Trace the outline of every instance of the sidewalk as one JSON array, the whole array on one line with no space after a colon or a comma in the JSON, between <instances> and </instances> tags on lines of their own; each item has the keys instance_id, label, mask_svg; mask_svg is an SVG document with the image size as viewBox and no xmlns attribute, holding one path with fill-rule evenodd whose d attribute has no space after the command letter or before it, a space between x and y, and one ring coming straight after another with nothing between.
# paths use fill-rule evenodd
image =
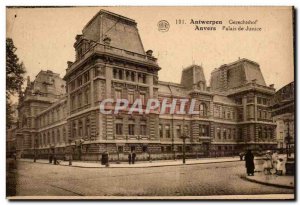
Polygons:
<instances>
[{"instance_id":1,"label":"sidewalk","mask_svg":"<svg viewBox=\"0 0 300 205\"><path fill-rule=\"evenodd\" d=\"M261 184L278 187L283 188L294 189L295 187L294 180L294 176L288 176L282 175L284 176L270 175L266 175L262 172L255 172L255 175L253 176L245 176L245 179L249 181Z\"/></svg>"},{"instance_id":2,"label":"sidewalk","mask_svg":"<svg viewBox=\"0 0 300 205\"><path fill-rule=\"evenodd\" d=\"M139 162L139 161L134 164L129 165L128 163L122 162L120 164L112 163L109 166L109 168L143 168L154 167L173 166L177 166L184 165L181 160L159 160L150 162L146 161L143 161ZM204 164L216 163L240 161L239 157L223 157L221 158L207 158L191 159L187 159L185 165ZM72 163L72 167L89 168L107 168L99 162L79 161L73 161ZM49 164L49 161L44 159L39 159L35 161L38 163ZM18 159L18 161L34 163L32 159ZM67 161L60 161L60 165L63 166L69 166L69 162Z\"/></svg>"}]
</instances>

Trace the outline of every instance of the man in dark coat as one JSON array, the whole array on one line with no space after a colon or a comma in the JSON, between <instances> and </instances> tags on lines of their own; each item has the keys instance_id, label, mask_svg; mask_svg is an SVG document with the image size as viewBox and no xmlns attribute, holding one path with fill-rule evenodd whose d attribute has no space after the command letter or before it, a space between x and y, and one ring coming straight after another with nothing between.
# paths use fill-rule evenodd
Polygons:
<instances>
[{"instance_id":1,"label":"man in dark coat","mask_svg":"<svg viewBox=\"0 0 300 205\"><path fill-rule=\"evenodd\" d=\"M128 163L131 164L132 160L132 155L129 151L128 158Z\"/></svg>"},{"instance_id":2,"label":"man in dark coat","mask_svg":"<svg viewBox=\"0 0 300 205\"><path fill-rule=\"evenodd\" d=\"M251 151L252 150L248 150L245 156L245 160L248 177L249 176L251 175L254 176L254 171L255 167L254 162L254 156Z\"/></svg>"},{"instance_id":3,"label":"man in dark coat","mask_svg":"<svg viewBox=\"0 0 300 205\"><path fill-rule=\"evenodd\" d=\"M132 154L132 164L136 163L135 162L136 154L134 151Z\"/></svg>"}]
</instances>

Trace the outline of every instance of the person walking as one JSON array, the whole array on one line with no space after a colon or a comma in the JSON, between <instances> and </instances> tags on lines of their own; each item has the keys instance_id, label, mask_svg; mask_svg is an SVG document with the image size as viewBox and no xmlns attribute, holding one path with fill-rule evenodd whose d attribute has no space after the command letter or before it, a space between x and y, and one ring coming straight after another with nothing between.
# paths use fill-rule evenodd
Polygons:
<instances>
[{"instance_id":1,"label":"person walking","mask_svg":"<svg viewBox=\"0 0 300 205\"><path fill-rule=\"evenodd\" d=\"M132 157L132 164L136 163L135 162L136 156L136 154L133 150Z\"/></svg>"},{"instance_id":2,"label":"person walking","mask_svg":"<svg viewBox=\"0 0 300 205\"><path fill-rule=\"evenodd\" d=\"M132 156L131 152L129 152L128 157L128 163L131 164L132 160Z\"/></svg>"},{"instance_id":3,"label":"person walking","mask_svg":"<svg viewBox=\"0 0 300 205\"><path fill-rule=\"evenodd\" d=\"M254 176L254 171L255 167L254 162L254 156L251 151L252 150L248 150L246 154L245 155L245 162L248 176Z\"/></svg>"}]
</instances>

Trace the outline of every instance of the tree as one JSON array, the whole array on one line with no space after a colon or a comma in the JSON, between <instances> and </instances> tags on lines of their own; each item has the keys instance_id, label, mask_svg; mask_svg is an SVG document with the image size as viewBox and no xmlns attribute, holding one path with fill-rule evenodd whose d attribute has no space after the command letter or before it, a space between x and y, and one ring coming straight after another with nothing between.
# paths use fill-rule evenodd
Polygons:
<instances>
[{"instance_id":1,"label":"tree","mask_svg":"<svg viewBox=\"0 0 300 205\"><path fill-rule=\"evenodd\" d=\"M11 125L12 121L12 108L10 98L11 96L16 94L21 91L21 87L24 81L24 75L26 72L23 62L19 62L19 59L15 52L16 52L17 48L15 47L12 39L7 37L6 42L6 109L6 126L8 129Z\"/></svg>"}]
</instances>

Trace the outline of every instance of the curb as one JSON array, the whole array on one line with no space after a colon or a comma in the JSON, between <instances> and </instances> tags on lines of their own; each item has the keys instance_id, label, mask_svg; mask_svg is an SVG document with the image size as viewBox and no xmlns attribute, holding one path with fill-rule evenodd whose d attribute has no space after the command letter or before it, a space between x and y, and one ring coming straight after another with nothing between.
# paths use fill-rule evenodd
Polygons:
<instances>
[{"instance_id":1,"label":"curb","mask_svg":"<svg viewBox=\"0 0 300 205\"><path fill-rule=\"evenodd\" d=\"M291 189L295 189L295 187L293 186L288 185L284 185L272 183L262 181L254 179L249 178L246 176L242 176L241 178L248 181L264 185L276 187L281 188Z\"/></svg>"},{"instance_id":2,"label":"curb","mask_svg":"<svg viewBox=\"0 0 300 205\"><path fill-rule=\"evenodd\" d=\"M104 167L106 166L100 167L89 167L77 165L70 165L72 166L65 164L59 164L58 166L76 167L79 168L152 168L172 166L187 166L191 165L208 164L224 163L229 162L238 162L241 160L230 160L228 161L207 162L201 162L190 164L178 164L160 165L149 166L137 167L132 166L124 167ZM23 161L21 160L21 162L33 163L46 164L50 164L48 163L39 162ZM52 163L51 165L53 165Z\"/></svg>"}]
</instances>

